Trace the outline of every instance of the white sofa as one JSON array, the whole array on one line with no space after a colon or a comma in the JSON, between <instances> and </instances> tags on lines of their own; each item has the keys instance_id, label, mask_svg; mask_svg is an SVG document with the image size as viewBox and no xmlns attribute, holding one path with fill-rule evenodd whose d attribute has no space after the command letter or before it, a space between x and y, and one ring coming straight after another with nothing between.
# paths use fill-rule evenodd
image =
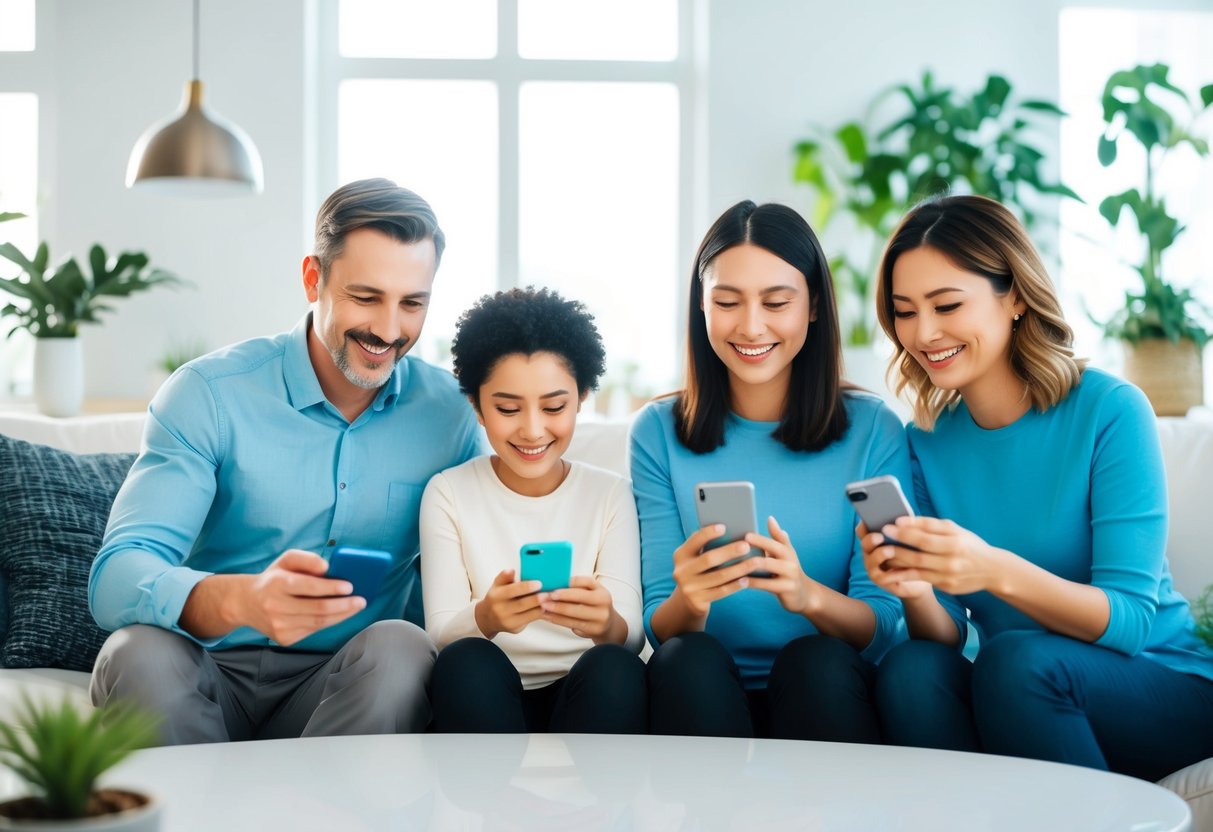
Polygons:
<instances>
[{"instance_id":1,"label":"white sofa","mask_svg":"<svg viewBox=\"0 0 1213 832\"><path fill-rule=\"evenodd\" d=\"M1213 581L1213 559L1206 550L1207 535L1201 518L1207 506L1203 498L1213 491L1213 413L1201 413L1182 419L1160 418L1159 429L1166 464L1171 518L1167 552L1177 587L1189 598L1194 598ZM145 414L135 413L56 419L29 414L0 414L0 434L78 453L138 450ZM50 668L24 669L0 668L0 719L9 712L19 686L35 696L66 694L86 701L87 673ZM580 421L568 456L626 474L627 424L619 421L595 421L587 416ZM1213 830L1213 757L1168 776L1161 783L1186 798L1193 812L1194 830Z\"/></svg>"}]
</instances>

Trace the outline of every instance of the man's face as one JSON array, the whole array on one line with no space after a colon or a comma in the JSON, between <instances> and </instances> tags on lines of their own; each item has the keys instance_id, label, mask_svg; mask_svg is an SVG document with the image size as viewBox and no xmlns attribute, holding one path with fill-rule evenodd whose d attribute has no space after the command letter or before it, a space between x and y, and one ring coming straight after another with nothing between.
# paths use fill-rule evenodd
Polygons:
<instances>
[{"instance_id":1,"label":"man's face","mask_svg":"<svg viewBox=\"0 0 1213 832\"><path fill-rule=\"evenodd\" d=\"M308 300L315 304L312 335L309 339L309 352L326 396L380 388L388 380L394 367L419 337L428 309L436 267L436 254L432 239L405 244L376 229L362 228L348 234L342 254L332 261L328 275L321 281L315 257L304 258L303 278Z\"/></svg>"}]
</instances>

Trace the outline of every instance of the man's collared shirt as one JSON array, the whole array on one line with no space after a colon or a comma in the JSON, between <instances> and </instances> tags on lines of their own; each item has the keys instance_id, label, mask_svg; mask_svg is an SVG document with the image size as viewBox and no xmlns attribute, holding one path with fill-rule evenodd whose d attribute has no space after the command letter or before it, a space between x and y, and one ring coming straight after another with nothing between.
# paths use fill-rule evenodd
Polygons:
<instances>
[{"instance_id":1,"label":"man's collared shirt","mask_svg":"<svg viewBox=\"0 0 1213 832\"><path fill-rule=\"evenodd\" d=\"M109 630L136 623L150 624L187 635L177 624L192 587L210 574L259 573L287 549L304 549L328 558L341 545L387 550L394 560L377 597L362 612L291 646L295 650L332 652L373 621L404 617L422 625L418 571L420 498L431 475L483 452L481 433L472 410L450 374L406 355L364 412L350 423L325 399L308 354L309 314L288 334L245 341L188 363L174 374L151 401L142 450L115 500L103 542L90 574L88 602L100 627ZM211 649L274 644L264 634L243 626L221 638L197 641Z\"/></svg>"}]
</instances>

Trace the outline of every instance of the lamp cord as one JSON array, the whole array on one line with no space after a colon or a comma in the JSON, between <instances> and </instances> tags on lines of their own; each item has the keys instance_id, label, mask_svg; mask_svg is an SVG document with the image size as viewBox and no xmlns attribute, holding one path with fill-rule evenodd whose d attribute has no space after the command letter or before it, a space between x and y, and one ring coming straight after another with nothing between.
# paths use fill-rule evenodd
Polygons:
<instances>
[{"instance_id":1,"label":"lamp cord","mask_svg":"<svg viewBox=\"0 0 1213 832\"><path fill-rule=\"evenodd\" d=\"M200 40L200 0L193 0L193 80L200 80L199 62Z\"/></svg>"}]
</instances>

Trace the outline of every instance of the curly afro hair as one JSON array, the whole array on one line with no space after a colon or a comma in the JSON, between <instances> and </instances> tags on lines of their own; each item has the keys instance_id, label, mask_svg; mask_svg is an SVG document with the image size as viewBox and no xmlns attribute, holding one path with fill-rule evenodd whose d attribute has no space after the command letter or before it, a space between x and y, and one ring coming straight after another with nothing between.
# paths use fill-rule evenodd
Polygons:
<instances>
[{"instance_id":1,"label":"curly afro hair","mask_svg":"<svg viewBox=\"0 0 1213 832\"><path fill-rule=\"evenodd\" d=\"M597 386L598 380L604 371L605 351L593 317L581 302L564 299L553 290L528 287L484 296L460 316L451 348L455 375L464 394L477 402L480 388L500 360L512 354L531 355L538 352L550 352L560 357L576 380L579 396L583 397Z\"/></svg>"}]
</instances>

